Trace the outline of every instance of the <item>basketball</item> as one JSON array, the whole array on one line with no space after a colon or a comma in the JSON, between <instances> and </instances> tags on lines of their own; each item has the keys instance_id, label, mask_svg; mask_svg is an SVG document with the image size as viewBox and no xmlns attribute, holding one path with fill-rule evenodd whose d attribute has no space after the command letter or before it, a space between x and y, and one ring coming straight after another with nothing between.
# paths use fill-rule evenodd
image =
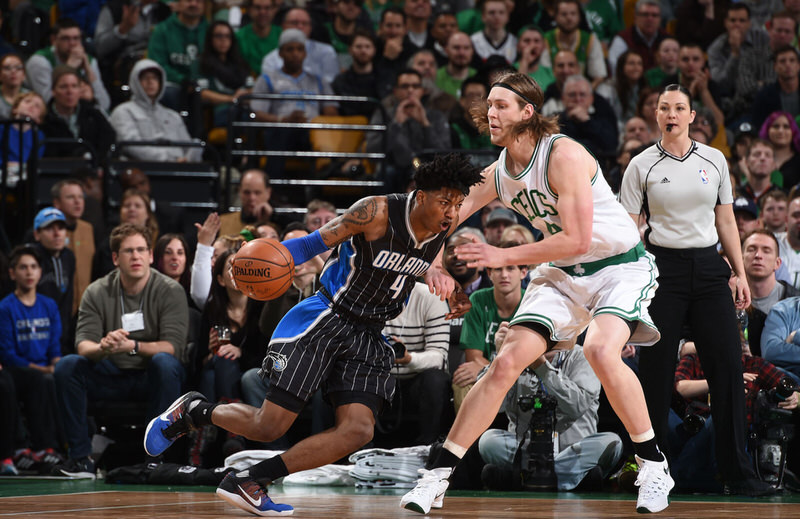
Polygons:
<instances>
[{"instance_id":1,"label":"basketball","mask_svg":"<svg viewBox=\"0 0 800 519\"><path fill-rule=\"evenodd\" d=\"M292 283L294 276L294 261L287 248L275 239L259 238L245 243L236 254L232 262L232 275L238 289L252 299L263 301L275 299L283 295Z\"/></svg>"}]
</instances>

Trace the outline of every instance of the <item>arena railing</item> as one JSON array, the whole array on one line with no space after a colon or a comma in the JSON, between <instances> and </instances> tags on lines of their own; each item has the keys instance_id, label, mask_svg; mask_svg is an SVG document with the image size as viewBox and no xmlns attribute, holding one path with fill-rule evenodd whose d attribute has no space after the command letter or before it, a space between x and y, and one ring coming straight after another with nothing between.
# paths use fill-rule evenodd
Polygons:
<instances>
[{"instance_id":1,"label":"arena railing","mask_svg":"<svg viewBox=\"0 0 800 519\"><path fill-rule=\"evenodd\" d=\"M137 168L147 175L151 185L151 196L157 201L185 211L188 221L202 221L210 211L218 211L220 207L222 186L221 177L221 159L217 150L203 141L179 141L152 140L148 141L121 141L111 146L107 158L107 175L105 175L105 190L109 213L120 206L122 191L119 181L115 182L126 169ZM142 146L203 149L206 160L198 162L169 162L132 160L123 158L125 149Z\"/></svg>"},{"instance_id":2,"label":"arena railing","mask_svg":"<svg viewBox=\"0 0 800 519\"><path fill-rule=\"evenodd\" d=\"M327 102L349 103L373 106L385 115L385 110L378 99L362 96L262 94L247 94L236 99L230 109L227 132L227 169L228 173L243 160L255 157L278 157L309 160L316 159L365 159L374 163L373 179L314 178L313 172L302 178L271 178L271 185L289 188L303 188L304 200L297 201L294 207L275 207L277 213L305 213L306 199L313 197L314 189L339 187L358 188L363 192L355 198L370 194L382 193L384 186L382 174L386 157L386 124L345 124L309 122L297 123L256 121L248 103L253 100ZM260 144L262 140L255 135L260 131L272 128L347 131L382 132L381 152L349 151L293 150L265 150ZM235 210L231 205L234 197L234 188L239 182L229 174L225 176L224 203L226 209Z\"/></svg>"}]
</instances>

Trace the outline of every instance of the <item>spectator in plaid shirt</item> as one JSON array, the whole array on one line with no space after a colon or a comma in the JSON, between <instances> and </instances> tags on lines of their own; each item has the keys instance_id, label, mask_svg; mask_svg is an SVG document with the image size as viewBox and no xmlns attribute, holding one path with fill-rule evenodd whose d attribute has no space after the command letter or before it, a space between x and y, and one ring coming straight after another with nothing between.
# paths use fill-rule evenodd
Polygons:
<instances>
[{"instance_id":1,"label":"spectator in plaid shirt","mask_svg":"<svg viewBox=\"0 0 800 519\"><path fill-rule=\"evenodd\" d=\"M671 471L678 487L695 490L708 491L721 491L720 483L716 479L717 468L712 441L714 436L708 384L696 353L688 353L681 358L675 374L675 396L673 408L670 414L671 448L674 456ZM742 339L742 353L743 375L746 394L745 399L747 422L751 426L756 409L756 398L760 390L769 391L786 375L772 364L759 357L752 356L747 342ZM684 424L683 417L690 414L702 416L705 421L702 425L702 429L693 435ZM798 393L794 393L790 398L778 404L782 409L796 409L798 405Z\"/></svg>"}]
</instances>

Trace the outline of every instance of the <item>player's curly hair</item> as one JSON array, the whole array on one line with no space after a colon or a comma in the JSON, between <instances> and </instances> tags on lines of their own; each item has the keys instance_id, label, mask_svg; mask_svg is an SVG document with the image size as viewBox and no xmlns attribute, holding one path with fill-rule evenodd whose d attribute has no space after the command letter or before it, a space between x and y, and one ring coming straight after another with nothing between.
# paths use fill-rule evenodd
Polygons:
<instances>
[{"instance_id":1,"label":"player's curly hair","mask_svg":"<svg viewBox=\"0 0 800 519\"><path fill-rule=\"evenodd\" d=\"M421 164L414 174L413 179L417 188L423 191L435 191L445 188L452 188L460 190L464 195L468 195L470 189L473 185L483 182L481 168L472 164L468 156L457 153L451 153L446 155L436 155L432 161Z\"/></svg>"}]
</instances>

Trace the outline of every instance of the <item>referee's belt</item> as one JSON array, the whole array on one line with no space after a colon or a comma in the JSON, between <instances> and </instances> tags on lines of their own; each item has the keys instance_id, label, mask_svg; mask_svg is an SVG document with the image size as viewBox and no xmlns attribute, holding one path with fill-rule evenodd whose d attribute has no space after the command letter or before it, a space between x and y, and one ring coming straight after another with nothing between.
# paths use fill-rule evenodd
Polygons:
<instances>
[{"instance_id":1,"label":"referee's belt","mask_svg":"<svg viewBox=\"0 0 800 519\"><path fill-rule=\"evenodd\" d=\"M626 252L603 259L569 266L557 266L552 264L550 265L560 269L573 276L581 277L591 275L608 266L627 263L636 261L646 254L645 247L641 241L636 246Z\"/></svg>"}]
</instances>

